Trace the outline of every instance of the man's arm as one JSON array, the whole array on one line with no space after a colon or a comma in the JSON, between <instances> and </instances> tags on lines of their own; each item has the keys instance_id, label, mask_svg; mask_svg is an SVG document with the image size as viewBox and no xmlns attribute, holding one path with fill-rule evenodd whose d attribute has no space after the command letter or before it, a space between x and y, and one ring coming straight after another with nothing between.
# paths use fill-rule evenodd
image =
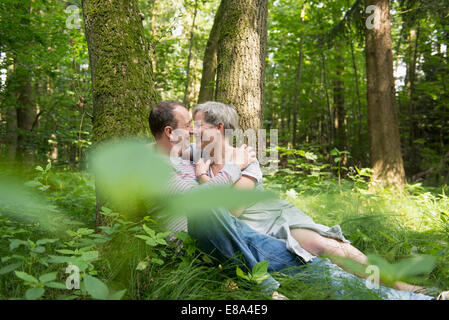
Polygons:
<instances>
[{"instance_id":1,"label":"man's arm","mask_svg":"<svg viewBox=\"0 0 449 320\"><path fill-rule=\"evenodd\" d=\"M185 192L192 189L200 187L196 180L195 172L192 164L184 162L177 165L176 166L177 173L175 173L169 182L168 187L168 191L171 193L180 193ZM223 168L214 178L212 178L201 186L202 187L208 187L216 185L233 185L236 181L240 179L241 175L241 171L238 165L231 163L227 163Z\"/></svg>"}]
</instances>

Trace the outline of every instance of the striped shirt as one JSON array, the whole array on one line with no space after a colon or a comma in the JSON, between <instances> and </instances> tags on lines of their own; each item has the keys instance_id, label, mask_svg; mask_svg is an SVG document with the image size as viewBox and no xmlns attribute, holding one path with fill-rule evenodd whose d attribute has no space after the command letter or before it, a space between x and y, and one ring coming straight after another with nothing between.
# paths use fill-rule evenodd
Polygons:
<instances>
[{"instance_id":1,"label":"striped shirt","mask_svg":"<svg viewBox=\"0 0 449 320\"><path fill-rule=\"evenodd\" d=\"M185 192L199 186L199 184L196 179L195 166L191 161L184 160L180 158L172 159L170 162L175 172L169 181L167 187L168 193L175 194ZM231 185L241 178L241 171L238 165L231 163L227 163L217 175L201 186L226 185ZM167 230L178 232L183 231L188 232L187 219L185 216L177 217L172 217L167 220L166 225Z\"/></svg>"}]
</instances>

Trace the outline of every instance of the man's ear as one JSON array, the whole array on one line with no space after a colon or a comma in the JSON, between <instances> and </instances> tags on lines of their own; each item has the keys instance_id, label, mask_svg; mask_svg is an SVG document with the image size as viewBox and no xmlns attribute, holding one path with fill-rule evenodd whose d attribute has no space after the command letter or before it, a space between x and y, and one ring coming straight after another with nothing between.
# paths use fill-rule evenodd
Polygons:
<instances>
[{"instance_id":1,"label":"man's ear","mask_svg":"<svg viewBox=\"0 0 449 320\"><path fill-rule=\"evenodd\" d=\"M218 130L224 134L225 130L224 128L224 124L220 122L217 126Z\"/></svg>"},{"instance_id":2,"label":"man's ear","mask_svg":"<svg viewBox=\"0 0 449 320\"><path fill-rule=\"evenodd\" d=\"M168 126L164 127L164 129L163 134L170 139L173 131L173 128L171 126Z\"/></svg>"}]
</instances>

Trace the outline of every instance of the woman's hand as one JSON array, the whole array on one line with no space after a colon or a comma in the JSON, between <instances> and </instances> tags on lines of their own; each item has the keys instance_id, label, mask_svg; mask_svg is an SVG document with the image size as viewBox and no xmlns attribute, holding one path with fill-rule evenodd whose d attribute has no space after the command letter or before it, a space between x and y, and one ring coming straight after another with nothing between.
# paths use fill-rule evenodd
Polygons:
<instances>
[{"instance_id":1,"label":"woman's hand","mask_svg":"<svg viewBox=\"0 0 449 320\"><path fill-rule=\"evenodd\" d=\"M240 169L243 170L250 164L254 162L256 162L256 152L251 148L253 147L249 147L245 144L244 144L240 147L231 149L231 161L236 164L239 165Z\"/></svg>"},{"instance_id":2,"label":"woman's hand","mask_svg":"<svg viewBox=\"0 0 449 320\"><path fill-rule=\"evenodd\" d=\"M195 172L198 182L201 184L208 182L210 179L210 178L207 174L208 171L210 167L211 161L210 159L206 161L205 160L204 158L200 158L198 162L195 165Z\"/></svg>"}]
</instances>

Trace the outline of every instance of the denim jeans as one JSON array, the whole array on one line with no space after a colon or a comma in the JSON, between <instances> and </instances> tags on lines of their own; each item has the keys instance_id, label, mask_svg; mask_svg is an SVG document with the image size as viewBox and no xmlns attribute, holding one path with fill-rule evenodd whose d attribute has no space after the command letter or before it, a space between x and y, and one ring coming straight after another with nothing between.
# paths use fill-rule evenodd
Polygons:
<instances>
[{"instance_id":1,"label":"denim jeans","mask_svg":"<svg viewBox=\"0 0 449 320\"><path fill-rule=\"evenodd\" d=\"M307 282L322 281L329 281L336 298L361 299L373 299L373 291L367 291L365 280L350 274L328 260L316 257L306 264L300 257L287 250L285 242L267 235L257 232L241 221L233 216L225 208L215 208L205 213L188 217L188 233L199 242L200 247L206 252L223 262L232 259L237 265L242 265L242 261L238 260L237 256L242 255L244 259L243 263L245 267L251 270L253 266L262 261L268 261L268 272L285 272L291 275L300 274L305 277ZM400 300L423 300L432 299L432 297L380 286L374 293L383 299ZM263 282L264 292L269 294L276 290L280 285L270 274L268 279Z\"/></svg>"}]
</instances>

